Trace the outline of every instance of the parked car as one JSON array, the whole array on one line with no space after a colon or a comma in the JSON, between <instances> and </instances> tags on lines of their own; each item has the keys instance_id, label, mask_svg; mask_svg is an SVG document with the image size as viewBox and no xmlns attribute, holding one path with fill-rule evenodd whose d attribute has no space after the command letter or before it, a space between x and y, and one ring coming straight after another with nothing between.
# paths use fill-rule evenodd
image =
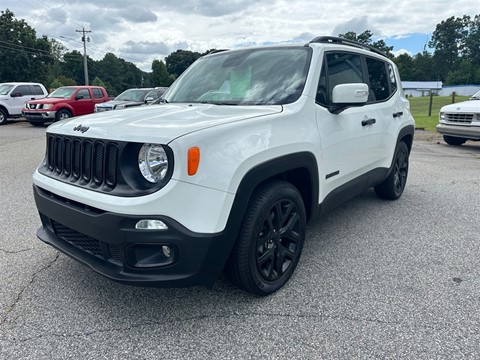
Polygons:
<instances>
[{"instance_id":1,"label":"parked car","mask_svg":"<svg viewBox=\"0 0 480 360\"><path fill-rule=\"evenodd\" d=\"M436 127L436 131L443 135L443 139L447 144L458 146L464 144L467 140L480 141L480 90L468 100L463 102L451 104L441 107L439 115L439 123Z\"/></svg>"},{"instance_id":2,"label":"parked car","mask_svg":"<svg viewBox=\"0 0 480 360\"><path fill-rule=\"evenodd\" d=\"M22 116L22 109L25 103L25 101L39 99L46 97L48 93L45 87L39 83L25 82L11 82L0 84L0 125L5 124L8 120L8 118L14 118Z\"/></svg>"},{"instance_id":3,"label":"parked car","mask_svg":"<svg viewBox=\"0 0 480 360\"><path fill-rule=\"evenodd\" d=\"M305 45L249 48L212 53L198 59L170 86L162 106L146 106L82 117L63 124L53 124L47 129L45 158L33 175L34 195L42 223L37 233L40 239L110 279L134 285L173 286L212 285L223 269L235 285L258 295L267 295L281 288L291 276L301 256L308 221L371 187L380 198L394 200L400 198L405 188L414 133L414 124L395 63L373 47L336 37L317 37Z\"/></svg>"},{"instance_id":4,"label":"parked car","mask_svg":"<svg viewBox=\"0 0 480 360\"><path fill-rule=\"evenodd\" d=\"M129 89L125 91L119 95L113 100L103 103L95 105L95 112L101 112L113 110L117 110L152 103L160 98L167 88L163 87L159 88L143 88Z\"/></svg>"},{"instance_id":5,"label":"parked car","mask_svg":"<svg viewBox=\"0 0 480 360\"><path fill-rule=\"evenodd\" d=\"M27 101L22 111L22 115L26 118L29 123L36 126L44 124L46 122L54 122L72 117L89 114L93 113L95 104L102 103L110 100L105 89L99 86L65 86L55 90L44 99L38 100Z\"/></svg>"}]
</instances>

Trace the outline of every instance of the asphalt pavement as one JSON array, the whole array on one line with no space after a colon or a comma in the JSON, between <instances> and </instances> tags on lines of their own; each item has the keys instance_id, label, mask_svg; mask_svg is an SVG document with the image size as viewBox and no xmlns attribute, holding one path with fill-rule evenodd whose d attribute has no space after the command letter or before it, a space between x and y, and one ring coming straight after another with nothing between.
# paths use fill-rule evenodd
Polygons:
<instances>
[{"instance_id":1,"label":"asphalt pavement","mask_svg":"<svg viewBox=\"0 0 480 360\"><path fill-rule=\"evenodd\" d=\"M45 127L33 127L21 120L0 127L0 359L351 359L355 358L408 359L480 359L480 143L469 142L461 147L449 146L432 136L417 135L410 160L410 174L405 192L400 200L392 202L378 199L372 190L366 192L309 225L303 255L292 279L282 290L268 297L259 298L238 290L222 277L213 288L161 289L131 287L111 282L38 240L35 234L40 222L33 200L31 175L44 156Z\"/></svg>"}]
</instances>

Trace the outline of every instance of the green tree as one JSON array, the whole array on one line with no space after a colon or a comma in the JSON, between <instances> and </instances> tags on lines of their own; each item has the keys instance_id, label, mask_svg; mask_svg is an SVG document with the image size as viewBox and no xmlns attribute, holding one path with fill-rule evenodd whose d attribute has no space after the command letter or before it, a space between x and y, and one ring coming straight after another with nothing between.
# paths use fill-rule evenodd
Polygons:
<instances>
[{"instance_id":1,"label":"green tree","mask_svg":"<svg viewBox=\"0 0 480 360\"><path fill-rule=\"evenodd\" d=\"M402 80L407 81L414 81L416 80L414 74L414 61L412 57L408 54L404 53L397 56L394 60L397 66Z\"/></svg>"},{"instance_id":2,"label":"green tree","mask_svg":"<svg viewBox=\"0 0 480 360\"><path fill-rule=\"evenodd\" d=\"M389 46L381 39L374 42L372 39L373 35L370 30L366 30L362 33L357 35L357 33L350 31L344 34L339 34L339 37L359 42L359 43L374 47L381 52L391 59L395 58L392 52L394 46Z\"/></svg>"},{"instance_id":3,"label":"green tree","mask_svg":"<svg viewBox=\"0 0 480 360\"><path fill-rule=\"evenodd\" d=\"M436 30L432 33L432 37L429 42L429 46L435 49L433 57L435 66L441 79L446 80L449 72L454 71L459 63L461 53L465 47L465 40L468 33L468 26L470 22L470 17L465 14L462 18L458 17L456 18L453 16L436 25Z\"/></svg>"},{"instance_id":4,"label":"green tree","mask_svg":"<svg viewBox=\"0 0 480 360\"><path fill-rule=\"evenodd\" d=\"M105 88L106 88L106 84L97 76L97 78L96 76L92 82L92 85L97 86L101 86Z\"/></svg>"},{"instance_id":5,"label":"green tree","mask_svg":"<svg viewBox=\"0 0 480 360\"><path fill-rule=\"evenodd\" d=\"M476 82L476 69L468 59L462 59L457 67L457 69L449 72L446 80L446 84L452 85L469 84Z\"/></svg>"},{"instance_id":6,"label":"green tree","mask_svg":"<svg viewBox=\"0 0 480 360\"><path fill-rule=\"evenodd\" d=\"M182 74L189 66L201 56L201 54L197 52L193 52L188 50L176 50L176 51L167 56L165 59L166 66L169 74L173 75L176 78Z\"/></svg>"},{"instance_id":7,"label":"green tree","mask_svg":"<svg viewBox=\"0 0 480 360\"><path fill-rule=\"evenodd\" d=\"M74 79L66 77L67 76L61 75L60 76L54 79L50 84L50 90L52 90L62 86L73 86L77 85L76 81Z\"/></svg>"},{"instance_id":8,"label":"green tree","mask_svg":"<svg viewBox=\"0 0 480 360\"><path fill-rule=\"evenodd\" d=\"M439 74L434 65L434 61L432 56L428 51L424 51L421 53L417 53L413 58L413 68L412 79L416 81L429 81L440 80Z\"/></svg>"},{"instance_id":9,"label":"green tree","mask_svg":"<svg viewBox=\"0 0 480 360\"><path fill-rule=\"evenodd\" d=\"M73 51L65 53L63 57L64 60L63 65L63 72L65 76L74 79L76 83L80 84L84 84L85 80L84 79L84 70L83 65L84 63L83 56L78 50L73 50Z\"/></svg>"},{"instance_id":10,"label":"green tree","mask_svg":"<svg viewBox=\"0 0 480 360\"><path fill-rule=\"evenodd\" d=\"M51 52L51 45L46 36L37 39L35 30L31 27L23 20L16 19L14 13L8 9L1 11L0 20L0 82L11 81L32 81L45 83L47 79L47 67L53 60Z\"/></svg>"},{"instance_id":11,"label":"green tree","mask_svg":"<svg viewBox=\"0 0 480 360\"><path fill-rule=\"evenodd\" d=\"M463 52L464 56L471 62L473 66L480 67L480 15L476 15L468 24L468 33L465 39L464 47Z\"/></svg>"},{"instance_id":12,"label":"green tree","mask_svg":"<svg viewBox=\"0 0 480 360\"><path fill-rule=\"evenodd\" d=\"M152 75L153 85L156 86L170 86L173 81L173 79L169 74L167 70L167 68L165 64L162 60L159 60L155 59L152 63Z\"/></svg>"}]
</instances>

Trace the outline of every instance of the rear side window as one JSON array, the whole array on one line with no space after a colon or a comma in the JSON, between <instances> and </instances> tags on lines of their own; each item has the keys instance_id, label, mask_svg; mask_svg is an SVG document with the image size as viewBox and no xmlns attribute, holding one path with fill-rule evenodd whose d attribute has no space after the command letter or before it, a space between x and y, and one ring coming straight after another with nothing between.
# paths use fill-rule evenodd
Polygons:
<instances>
[{"instance_id":1,"label":"rear side window","mask_svg":"<svg viewBox=\"0 0 480 360\"><path fill-rule=\"evenodd\" d=\"M348 83L365 83L369 85L369 103L383 101L387 99L395 92L398 87L393 66L385 61L370 57L358 54L345 52L330 52L325 55L317 90L316 102L321 105L327 107L332 105L332 95L333 89L336 85Z\"/></svg>"},{"instance_id":2,"label":"rear side window","mask_svg":"<svg viewBox=\"0 0 480 360\"><path fill-rule=\"evenodd\" d=\"M31 85L31 86L33 90L34 95L45 95L42 89L39 85Z\"/></svg>"},{"instance_id":3,"label":"rear side window","mask_svg":"<svg viewBox=\"0 0 480 360\"><path fill-rule=\"evenodd\" d=\"M103 98L103 93L101 89L97 88L93 88L92 91L95 99L96 98Z\"/></svg>"},{"instance_id":4,"label":"rear side window","mask_svg":"<svg viewBox=\"0 0 480 360\"><path fill-rule=\"evenodd\" d=\"M366 62L369 75L370 93L369 102L381 101L389 98L391 94L395 91L396 87L395 78L394 72L392 66L383 61L374 58L367 57Z\"/></svg>"}]
</instances>

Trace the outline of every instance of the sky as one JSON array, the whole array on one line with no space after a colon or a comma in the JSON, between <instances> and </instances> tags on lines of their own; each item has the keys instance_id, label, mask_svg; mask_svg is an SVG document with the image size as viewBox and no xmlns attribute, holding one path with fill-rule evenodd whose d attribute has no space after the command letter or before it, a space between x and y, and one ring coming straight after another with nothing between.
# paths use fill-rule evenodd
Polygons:
<instances>
[{"instance_id":1,"label":"sky","mask_svg":"<svg viewBox=\"0 0 480 360\"><path fill-rule=\"evenodd\" d=\"M178 49L202 52L211 49L241 48L249 46L279 44L303 44L320 35L337 35L350 31L359 34L366 30L372 31L374 41L383 39L388 46L394 46L393 54L407 53L414 55L428 48L427 44L437 24L452 16L459 17L466 15L474 16L480 13L479 0L267 0L135 0L2 0L0 10L10 9L17 19L23 19L36 30L38 37L44 35L62 42L70 51L77 50L83 53L81 34L75 31L83 29L92 31L88 34L87 55L96 60L101 60L108 51L135 64L141 69L150 72L153 59L162 59Z\"/></svg>"}]
</instances>

